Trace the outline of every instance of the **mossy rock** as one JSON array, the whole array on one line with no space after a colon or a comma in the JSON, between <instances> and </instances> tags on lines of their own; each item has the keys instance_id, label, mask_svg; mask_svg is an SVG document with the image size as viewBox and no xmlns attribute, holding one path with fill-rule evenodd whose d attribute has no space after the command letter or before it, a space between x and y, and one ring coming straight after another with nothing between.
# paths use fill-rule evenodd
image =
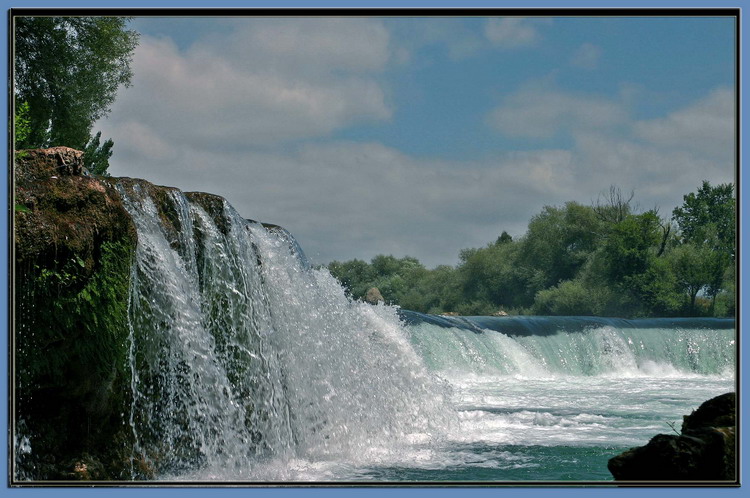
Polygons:
<instances>
[{"instance_id":1,"label":"mossy rock","mask_svg":"<svg viewBox=\"0 0 750 498\"><path fill-rule=\"evenodd\" d=\"M15 421L30 440L31 452L23 459L20 474L33 479L116 479L130 476L130 452L133 442L127 418L131 397L130 393L128 304L131 268L137 240L135 227L116 189L106 180L60 170L59 157L40 151L20 151L15 160L14 319L13 349L14 353Z\"/></svg>"}]
</instances>

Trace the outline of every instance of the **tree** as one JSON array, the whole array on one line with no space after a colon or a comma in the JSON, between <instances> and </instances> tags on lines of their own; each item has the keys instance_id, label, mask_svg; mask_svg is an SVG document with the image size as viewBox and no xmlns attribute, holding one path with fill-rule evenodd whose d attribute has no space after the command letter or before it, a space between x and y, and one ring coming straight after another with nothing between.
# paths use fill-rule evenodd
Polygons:
<instances>
[{"instance_id":1,"label":"tree","mask_svg":"<svg viewBox=\"0 0 750 498\"><path fill-rule=\"evenodd\" d=\"M607 282L617 290L618 313L628 315L672 314L678 306L675 278L665 259L658 256L663 237L662 222L654 209L638 215L628 215L610 231L601 252L603 259L603 276Z\"/></svg>"},{"instance_id":2,"label":"tree","mask_svg":"<svg viewBox=\"0 0 750 498\"><path fill-rule=\"evenodd\" d=\"M527 232L521 243L522 249L518 259L522 264L544 273L543 288L554 286L564 280L572 279L600 243L603 229L603 224L592 207L582 205L575 202L567 202L562 208L549 206L545 206L541 213L533 217L529 223Z\"/></svg>"},{"instance_id":3,"label":"tree","mask_svg":"<svg viewBox=\"0 0 750 498\"><path fill-rule=\"evenodd\" d=\"M114 17L16 17L15 22L14 70L15 98L17 106L24 102L28 103L30 132L20 144L20 148L59 146L63 145L82 150L92 141L91 130L96 120L107 115L120 85L129 86L132 75L131 65L132 55L138 40L138 33L124 28L130 18ZM106 154L102 151L99 158L99 169Z\"/></svg>"},{"instance_id":4,"label":"tree","mask_svg":"<svg viewBox=\"0 0 750 498\"><path fill-rule=\"evenodd\" d=\"M100 145L101 132L98 132L87 144L84 150L84 156L86 165L90 173L97 175L108 176L107 171L109 164L109 159L112 154L113 141L109 139Z\"/></svg>"},{"instance_id":5,"label":"tree","mask_svg":"<svg viewBox=\"0 0 750 498\"><path fill-rule=\"evenodd\" d=\"M727 286L726 274L728 269L735 263L735 241L736 233L734 188L732 184L724 184L713 187L705 180L697 192L685 195L683 205L673 209L673 220L678 224L680 245L677 252L680 258L674 259L678 275L687 275L695 281L688 289L691 310L695 310L695 301L699 291L711 299L711 309L715 307L717 297ZM703 282L696 292L695 288L698 281Z\"/></svg>"},{"instance_id":6,"label":"tree","mask_svg":"<svg viewBox=\"0 0 750 498\"><path fill-rule=\"evenodd\" d=\"M505 231L503 231L496 241L495 244L504 244L512 242L513 240L512 236L510 235Z\"/></svg>"},{"instance_id":7,"label":"tree","mask_svg":"<svg viewBox=\"0 0 750 498\"><path fill-rule=\"evenodd\" d=\"M349 292L352 297L357 298L362 298L375 279L376 275L373 269L367 262L357 259L344 262L333 261L327 266L330 272Z\"/></svg>"},{"instance_id":8,"label":"tree","mask_svg":"<svg viewBox=\"0 0 750 498\"><path fill-rule=\"evenodd\" d=\"M675 248L669 256L678 287L687 297L690 314L697 314L696 300L699 293L703 291L713 299L720 290L724 274L724 266L721 260L721 254L710 249L706 246L696 246L690 243L686 243Z\"/></svg>"},{"instance_id":9,"label":"tree","mask_svg":"<svg viewBox=\"0 0 750 498\"><path fill-rule=\"evenodd\" d=\"M16 112L14 118L14 129L15 133L14 140L14 144L16 144L16 148L19 148L17 144L23 143L29 135L31 130L30 126L29 111L29 107L28 102L24 102L17 106Z\"/></svg>"},{"instance_id":10,"label":"tree","mask_svg":"<svg viewBox=\"0 0 750 498\"><path fill-rule=\"evenodd\" d=\"M734 260L736 227L735 226L735 201L733 184L724 184L712 187L708 181L704 181L696 193L689 193L683 197L683 205L673 210L673 217L681 233L681 238L684 243L692 243L697 245L708 244L717 250L724 252Z\"/></svg>"},{"instance_id":11,"label":"tree","mask_svg":"<svg viewBox=\"0 0 750 498\"><path fill-rule=\"evenodd\" d=\"M491 307L496 312L500 307L509 309L529 306L533 301L534 295L538 289L543 287L544 273L540 270L521 263L522 246L520 242L508 241L510 242L490 244L483 248L465 249L460 252L461 263L458 268L457 276L461 284L463 300L474 304L476 309L480 304L484 307Z\"/></svg>"}]
</instances>

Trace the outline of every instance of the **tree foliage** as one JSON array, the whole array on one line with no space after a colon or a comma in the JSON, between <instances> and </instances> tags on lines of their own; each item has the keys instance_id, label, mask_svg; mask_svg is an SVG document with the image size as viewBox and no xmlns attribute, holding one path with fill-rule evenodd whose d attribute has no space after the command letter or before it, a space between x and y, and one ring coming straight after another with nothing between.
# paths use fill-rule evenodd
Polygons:
<instances>
[{"instance_id":1,"label":"tree foliage","mask_svg":"<svg viewBox=\"0 0 750 498\"><path fill-rule=\"evenodd\" d=\"M734 225L734 208L731 185L716 189L705 183L697 193L685 195L685 205L675 210L675 227L653 210L638 213L631 203L633 194L625 196L615 187L589 207L571 201L561 206L546 206L530 220L527 231L522 237L513 238L506 231L486 247L462 249L457 267L441 266L429 271L411 257L376 256L370 263L358 260L331 263L330 270L350 291L353 297L362 298L369 287L378 287L387 302L420 312L488 315L503 310L512 313L552 315L649 316L706 315L721 316L734 314L734 265L727 243L733 232L723 229Z\"/></svg>"},{"instance_id":2,"label":"tree foliage","mask_svg":"<svg viewBox=\"0 0 750 498\"><path fill-rule=\"evenodd\" d=\"M87 167L90 173L97 175L108 176L107 171L109 164L109 159L112 154L113 140L109 139L100 145L101 132L97 132L95 136L91 138L84 149L84 156Z\"/></svg>"},{"instance_id":3,"label":"tree foliage","mask_svg":"<svg viewBox=\"0 0 750 498\"><path fill-rule=\"evenodd\" d=\"M14 121L14 143L16 148L20 148L18 145L24 142L29 135L31 130L29 114L29 107L28 102L22 102L17 106Z\"/></svg>"},{"instance_id":4,"label":"tree foliage","mask_svg":"<svg viewBox=\"0 0 750 498\"><path fill-rule=\"evenodd\" d=\"M725 253L734 259L736 230L734 188L732 184L724 184L713 187L705 180L702 185L696 193L689 193L683 197L683 205L674 209L673 218L677 224L681 233L681 242L701 245L708 244L711 248Z\"/></svg>"},{"instance_id":5,"label":"tree foliage","mask_svg":"<svg viewBox=\"0 0 750 498\"><path fill-rule=\"evenodd\" d=\"M46 147L62 145L82 150L92 143L91 131L94 123L109 112L119 86L129 86L132 77L131 60L139 38L137 32L125 29L129 18L117 17L51 17L32 16L15 18L14 59L14 88L17 110L22 103L28 103L29 132L16 144L20 148ZM102 172L112 146L110 139L99 151L96 168Z\"/></svg>"},{"instance_id":6,"label":"tree foliage","mask_svg":"<svg viewBox=\"0 0 750 498\"><path fill-rule=\"evenodd\" d=\"M702 293L711 300L711 309L715 307L717 296L725 289L733 287L733 283L727 281L727 275L734 275L729 270L733 267L735 259L736 231L734 188L732 184L722 184L715 187L705 180L696 193L689 193L683 197L683 205L673 209L673 219L678 225L678 247L675 248L674 263L680 285L690 298L690 309L694 309L697 296Z\"/></svg>"}]
</instances>

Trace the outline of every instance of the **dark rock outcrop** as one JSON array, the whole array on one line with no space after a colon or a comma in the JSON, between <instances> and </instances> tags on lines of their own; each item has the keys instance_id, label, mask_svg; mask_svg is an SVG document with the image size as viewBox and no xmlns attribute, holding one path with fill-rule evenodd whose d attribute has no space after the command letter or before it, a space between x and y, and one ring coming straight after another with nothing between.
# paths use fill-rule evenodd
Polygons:
<instances>
[{"instance_id":1,"label":"dark rock outcrop","mask_svg":"<svg viewBox=\"0 0 750 498\"><path fill-rule=\"evenodd\" d=\"M12 283L14 287L13 326L14 403L15 439L27 441L29 450L16 453L14 475L29 479L122 479L130 467L129 455L132 433L126 420L130 399L130 374L127 369L128 333L127 313L131 267L137 239L135 228L116 189L104 179L85 176L81 152L64 146L50 149L18 151L15 158L14 242Z\"/></svg>"},{"instance_id":2,"label":"dark rock outcrop","mask_svg":"<svg viewBox=\"0 0 750 498\"><path fill-rule=\"evenodd\" d=\"M736 481L735 451L736 445L735 393L726 393L705 402L691 414L684 417L681 434L677 435L660 434L651 439L647 445L631 449L609 460L608 468L616 480L631 481Z\"/></svg>"}]
</instances>

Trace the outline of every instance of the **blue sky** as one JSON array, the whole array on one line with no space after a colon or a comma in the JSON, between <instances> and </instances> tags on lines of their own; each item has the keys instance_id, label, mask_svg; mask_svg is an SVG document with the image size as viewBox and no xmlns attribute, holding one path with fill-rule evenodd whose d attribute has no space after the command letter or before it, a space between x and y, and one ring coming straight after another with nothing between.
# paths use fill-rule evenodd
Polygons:
<instances>
[{"instance_id":1,"label":"blue sky","mask_svg":"<svg viewBox=\"0 0 750 498\"><path fill-rule=\"evenodd\" d=\"M460 249L487 245L504 230L521 237L530 218L545 206L574 201L589 204L612 185L635 192L635 201L644 209L658 207L663 218L705 179L715 184L734 181L735 32L733 18L685 17L507 17L508 10L494 17L326 18L136 18L130 26L142 34L135 56L133 86L120 91L110 116L95 125L116 142L110 170L114 176L141 177L156 183L221 194L245 217L286 226L315 262L371 258L378 253L417 257L428 266L457 263Z\"/></svg>"}]
</instances>

